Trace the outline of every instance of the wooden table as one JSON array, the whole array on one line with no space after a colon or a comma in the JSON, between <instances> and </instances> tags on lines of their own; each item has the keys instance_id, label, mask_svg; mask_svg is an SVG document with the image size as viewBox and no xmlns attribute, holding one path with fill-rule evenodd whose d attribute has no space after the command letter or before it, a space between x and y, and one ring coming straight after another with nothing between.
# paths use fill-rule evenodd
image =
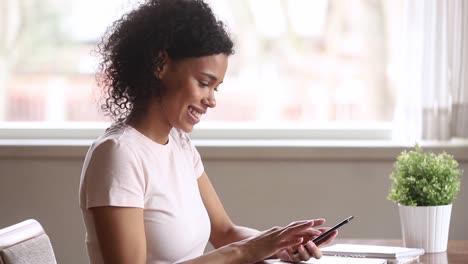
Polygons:
<instances>
[{"instance_id":1,"label":"wooden table","mask_svg":"<svg viewBox=\"0 0 468 264\"><path fill-rule=\"evenodd\" d=\"M420 257L420 261L419 264L468 264L468 240L451 240L448 244L447 252L439 253L427 253ZM357 244L375 245L392 246L403 246L402 240L395 240L373 239L337 239L334 244L338 243ZM272 262L267 261L264 261L259 264L268 264Z\"/></svg>"}]
</instances>

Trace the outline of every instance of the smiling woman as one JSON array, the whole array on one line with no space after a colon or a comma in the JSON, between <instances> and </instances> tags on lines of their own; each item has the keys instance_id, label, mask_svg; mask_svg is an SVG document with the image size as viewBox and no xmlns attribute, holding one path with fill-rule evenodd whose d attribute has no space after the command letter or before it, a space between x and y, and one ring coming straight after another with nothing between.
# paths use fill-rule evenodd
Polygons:
<instances>
[{"instance_id":1,"label":"smiling woman","mask_svg":"<svg viewBox=\"0 0 468 264\"><path fill-rule=\"evenodd\" d=\"M324 218L292 223L284 227L276 227L263 232L234 224L225 211L205 171L200 155L186 133L191 132L204 113L216 106L215 91L224 78L228 65L228 58L233 52L233 44L222 22L217 19L209 6L201 0L152 0L142 4L119 19L108 31L99 47L102 58L99 74L99 82L104 89L103 111L115 121L93 144L86 155L80 180L80 205L87 233L88 254L91 263L148 263L155 264L178 263L256 263L267 258L277 258L295 262L321 257L321 252L311 239L329 229L312 227L324 224ZM216 248L211 252L203 254L208 241ZM323 244L331 241L336 236L336 232L332 232Z\"/></svg>"},{"instance_id":2,"label":"smiling woman","mask_svg":"<svg viewBox=\"0 0 468 264\"><path fill-rule=\"evenodd\" d=\"M215 92L218 86L223 80L228 64L228 58L227 54L222 53L214 55L176 60L165 54L163 59L164 63L155 74L160 81L162 86L166 89L163 96L147 102L146 108L139 108L138 112L133 111L129 114L127 122L140 131L145 131L147 136L158 143L164 144L168 141L167 136L170 130L175 127L187 133L192 132L194 125L199 123L202 115L207 113L208 109L216 106ZM154 129L151 127L158 127L159 129Z\"/></svg>"},{"instance_id":3,"label":"smiling woman","mask_svg":"<svg viewBox=\"0 0 468 264\"><path fill-rule=\"evenodd\" d=\"M174 87L178 88L168 92L162 104L169 107L160 109L161 114L172 115L178 115L173 118L175 123L168 123L173 127L179 127L187 133L192 131L194 125L200 122L201 116L207 113L208 108L214 108L216 105L215 92L220 83L223 81L228 64L228 58L226 54L219 54L210 56L186 59L179 61L172 61L170 57L167 57L165 66L157 74L165 87Z\"/></svg>"}]
</instances>

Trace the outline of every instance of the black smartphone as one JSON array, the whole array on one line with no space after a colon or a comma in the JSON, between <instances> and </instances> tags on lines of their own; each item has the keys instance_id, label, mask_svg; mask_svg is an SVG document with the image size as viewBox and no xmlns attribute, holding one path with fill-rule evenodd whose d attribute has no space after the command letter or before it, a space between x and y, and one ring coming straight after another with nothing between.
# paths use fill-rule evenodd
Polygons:
<instances>
[{"instance_id":1,"label":"black smartphone","mask_svg":"<svg viewBox=\"0 0 468 264\"><path fill-rule=\"evenodd\" d=\"M343 225L350 222L354 217L355 216L349 216L349 217L340 222L325 232L318 236L312 240L316 245L327 238L331 235L333 231L337 229Z\"/></svg>"},{"instance_id":2,"label":"black smartphone","mask_svg":"<svg viewBox=\"0 0 468 264\"><path fill-rule=\"evenodd\" d=\"M351 221L354 217L355 216L349 216L349 217L343 220L325 232L313 239L314 244L319 245L321 241L325 240L327 238L331 235L333 231L337 229L343 225ZM296 250L292 253L294 254L298 254L299 252L300 251Z\"/></svg>"}]
</instances>

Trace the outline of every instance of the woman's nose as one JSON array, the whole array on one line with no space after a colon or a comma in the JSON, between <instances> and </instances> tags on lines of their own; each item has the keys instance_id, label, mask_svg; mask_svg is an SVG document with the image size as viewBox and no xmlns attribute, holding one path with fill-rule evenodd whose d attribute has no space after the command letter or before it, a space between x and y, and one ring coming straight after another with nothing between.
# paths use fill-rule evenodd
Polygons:
<instances>
[{"instance_id":1,"label":"woman's nose","mask_svg":"<svg viewBox=\"0 0 468 264\"><path fill-rule=\"evenodd\" d=\"M211 108L214 108L216 105L216 100L214 94L215 93L210 93L210 95L204 98L203 101L204 104Z\"/></svg>"}]
</instances>

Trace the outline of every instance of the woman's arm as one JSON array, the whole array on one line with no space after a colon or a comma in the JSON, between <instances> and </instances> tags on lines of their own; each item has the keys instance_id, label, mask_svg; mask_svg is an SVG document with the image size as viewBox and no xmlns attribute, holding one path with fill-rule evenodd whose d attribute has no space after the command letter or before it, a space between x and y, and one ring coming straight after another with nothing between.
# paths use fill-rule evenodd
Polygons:
<instances>
[{"instance_id":1,"label":"woman's arm","mask_svg":"<svg viewBox=\"0 0 468 264\"><path fill-rule=\"evenodd\" d=\"M269 257L282 250L300 245L306 237L311 237L320 234L312 227L323 223L319 221L307 221L295 222L285 227L275 227L262 232L248 228L235 226L229 218L208 178L205 173L198 180L201 196L206 207L211 221L211 231L210 242L218 249L183 263L188 264L233 263L254 263ZM104 206L89 208L92 212L99 244L105 263L120 264L146 264L146 242L143 213L143 209L139 208ZM302 260L298 258L289 260L298 261ZM303 259L309 259L308 255ZM289 256L285 256L286 261Z\"/></svg>"},{"instance_id":2,"label":"woman's arm","mask_svg":"<svg viewBox=\"0 0 468 264\"><path fill-rule=\"evenodd\" d=\"M143 209L139 208L106 206L91 208L94 220L100 247L105 263L120 264L146 264L146 245L143 216ZM243 257L237 245L230 245L221 249L183 263L202 263L206 264L213 263L229 263L228 260L234 261L234 263L241 263Z\"/></svg>"},{"instance_id":3,"label":"woman's arm","mask_svg":"<svg viewBox=\"0 0 468 264\"><path fill-rule=\"evenodd\" d=\"M199 189L205 206L208 212L211 223L211 230L210 241L215 248L218 248L228 244L248 238L255 235L259 234L259 231L254 229L234 225L225 210L217 194L205 172L202 175L198 180Z\"/></svg>"},{"instance_id":4,"label":"woman's arm","mask_svg":"<svg viewBox=\"0 0 468 264\"><path fill-rule=\"evenodd\" d=\"M223 246L234 242L243 240L260 234L260 231L245 227L235 225L231 220L225 210L206 173L205 172L198 178L198 184L202 199L210 217L211 225L211 232L210 241L216 249ZM300 254L293 254L293 250L290 248L285 248L278 252L275 252L271 255L265 257L273 257L295 262L308 260L310 257L321 258L321 253L317 246L311 242L307 242L306 245L300 245L297 248ZM317 229L312 232L312 235L303 238L307 241L313 237L319 235L328 229ZM313 226L319 226L321 225L326 221L323 219L315 219ZM336 237L336 232L327 241L322 244L327 244Z\"/></svg>"},{"instance_id":5,"label":"woman's arm","mask_svg":"<svg viewBox=\"0 0 468 264\"><path fill-rule=\"evenodd\" d=\"M93 216L99 244L105 263L126 264L146 264L146 243L144 223L143 212L142 208L119 207L111 206L105 206L90 208Z\"/></svg>"},{"instance_id":6,"label":"woman's arm","mask_svg":"<svg viewBox=\"0 0 468 264\"><path fill-rule=\"evenodd\" d=\"M139 208L117 207L106 206L91 208L95 222L96 231L105 263L120 264L146 264L146 243L144 231L143 216L143 209ZM313 229L314 221L304 221L293 223L285 227L275 227L247 239L224 246L209 253L179 264L206 264L231 263L235 264L250 263L256 263L284 248L294 246L303 242L303 237L313 235Z\"/></svg>"}]
</instances>

